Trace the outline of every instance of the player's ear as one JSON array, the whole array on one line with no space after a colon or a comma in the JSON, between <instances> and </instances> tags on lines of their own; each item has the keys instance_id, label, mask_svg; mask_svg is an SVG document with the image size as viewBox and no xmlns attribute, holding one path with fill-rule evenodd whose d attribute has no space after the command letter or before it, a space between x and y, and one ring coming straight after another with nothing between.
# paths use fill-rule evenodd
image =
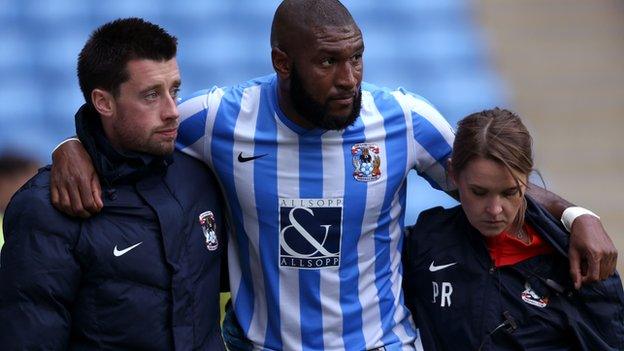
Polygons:
<instances>
[{"instance_id":1,"label":"player's ear","mask_svg":"<svg viewBox=\"0 0 624 351\"><path fill-rule=\"evenodd\" d=\"M114 99L113 95L109 92L101 89L94 89L91 93L91 100L93 105L99 114L103 117L108 117L112 116L115 112L115 106Z\"/></svg>"},{"instance_id":2,"label":"player's ear","mask_svg":"<svg viewBox=\"0 0 624 351\"><path fill-rule=\"evenodd\" d=\"M290 78L291 73L293 65L292 60L285 52L278 48L279 47L273 46L271 53L272 63L275 71L281 80L286 80Z\"/></svg>"}]
</instances>

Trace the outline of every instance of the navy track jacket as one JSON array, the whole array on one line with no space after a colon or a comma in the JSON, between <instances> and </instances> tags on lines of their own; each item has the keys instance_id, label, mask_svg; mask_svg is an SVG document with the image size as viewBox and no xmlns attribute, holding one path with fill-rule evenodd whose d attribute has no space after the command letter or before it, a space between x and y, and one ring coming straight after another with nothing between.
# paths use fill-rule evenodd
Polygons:
<instances>
[{"instance_id":1,"label":"navy track jacket","mask_svg":"<svg viewBox=\"0 0 624 351\"><path fill-rule=\"evenodd\" d=\"M77 114L78 135L92 158L102 181L104 207L102 212L86 220L71 218L58 211L50 204L49 167L44 168L14 196L5 214L4 225L5 244L0 258L0 350L223 350L219 324L219 281L221 254L225 247L220 197L214 176L200 163L177 151L167 159L141 154L121 154L113 150L104 137L99 120L94 111L84 106Z\"/></svg>"},{"instance_id":2,"label":"navy track jacket","mask_svg":"<svg viewBox=\"0 0 624 351\"><path fill-rule=\"evenodd\" d=\"M420 332L425 350L624 350L624 293L617 273L604 281L584 286L578 291L574 290L569 275L569 265L567 255L569 237L559 222L541 208L532 199L527 198L528 206L526 220L555 250L555 254L537 256L510 266L494 268L483 237L468 221L460 205L451 209L435 208L422 212L414 227L409 228L404 251L404 286L406 303L412 312Z\"/></svg>"}]
</instances>

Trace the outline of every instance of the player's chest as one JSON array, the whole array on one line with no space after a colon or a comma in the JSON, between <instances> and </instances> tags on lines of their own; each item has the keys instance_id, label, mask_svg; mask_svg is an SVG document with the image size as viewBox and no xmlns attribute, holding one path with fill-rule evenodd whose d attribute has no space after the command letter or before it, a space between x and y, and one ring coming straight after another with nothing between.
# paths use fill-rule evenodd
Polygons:
<instances>
[{"instance_id":1,"label":"player's chest","mask_svg":"<svg viewBox=\"0 0 624 351\"><path fill-rule=\"evenodd\" d=\"M231 180L237 191L252 191L257 194L287 198L314 197L344 197L345 192L357 191L370 193L375 196L388 191L394 192L400 187L412 165L408 164L408 157L405 148L395 148L383 138L367 138L363 137L335 138L320 135L303 138L299 136L264 140L241 136L229 145L219 146L213 150L213 158L214 168L223 182L227 183Z\"/></svg>"}]
</instances>

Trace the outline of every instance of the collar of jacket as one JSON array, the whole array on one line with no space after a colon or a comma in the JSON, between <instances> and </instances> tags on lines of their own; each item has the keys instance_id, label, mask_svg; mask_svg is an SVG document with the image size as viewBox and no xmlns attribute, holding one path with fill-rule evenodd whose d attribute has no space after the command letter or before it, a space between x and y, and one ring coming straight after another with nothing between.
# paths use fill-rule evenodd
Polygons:
<instances>
[{"instance_id":1,"label":"collar of jacket","mask_svg":"<svg viewBox=\"0 0 624 351\"><path fill-rule=\"evenodd\" d=\"M121 151L114 149L109 141L106 137L101 123L100 116L94 108L88 104L84 104L78 111L75 116L76 131L78 137L93 161L94 166L99 175L107 184L111 185L123 183L132 183L150 174L159 173L163 173L168 165L173 162L172 156L156 156L144 153L128 151Z\"/></svg>"},{"instance_id":2,"label":"collar of jacket","mask_svg":"<svg viewBox=\"0 0 624 351\"><path fill-rule=\"evenodd\" d=\"M525 214L525 221L532 225L537 232L541 235L543 239L548 242L561 256L568 257L569 235L561 223L556 219L545 209L529 196L526 196L527 206ZM482 250L487 251L483 237L479 231L470 224L460 204L456 207L459 217L457 217L459 221L456 226L467 228L468 237L477 250Z\"/></svg>"},{"instance_id":3,"label":"collar of jacket","mask_svg":"<svg viewBox=\"0 0 624 351\"><path fill-rule=\"evenodd\" d=\"M552 245L558 253L565 257L568 257L569 238L569 234L565 229L560 221L553 217L546 209L541 206L533 199L529 196L526 196L527 204L527 209L525 215L526 220L535 228L538 233L542 234L542 238Z\"/></svg>"}]
</instances>

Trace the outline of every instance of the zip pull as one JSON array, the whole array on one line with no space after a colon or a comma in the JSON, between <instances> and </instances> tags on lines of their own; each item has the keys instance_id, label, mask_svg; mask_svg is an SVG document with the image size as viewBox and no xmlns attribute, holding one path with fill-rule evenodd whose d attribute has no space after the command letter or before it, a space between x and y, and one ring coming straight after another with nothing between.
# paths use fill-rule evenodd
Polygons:
<instances>
[{"instance_id":1,"label":"zip pull","mask_svg":"<svg viewBox=\"0 0 624 351\"><path fill-rule=\"evenodd\" d=\"M115 201L117 198L117 194L116 189L112 188L108 188L106 192L107 192L107 196L110 200Z\"/></svg>"}]
</instances>

